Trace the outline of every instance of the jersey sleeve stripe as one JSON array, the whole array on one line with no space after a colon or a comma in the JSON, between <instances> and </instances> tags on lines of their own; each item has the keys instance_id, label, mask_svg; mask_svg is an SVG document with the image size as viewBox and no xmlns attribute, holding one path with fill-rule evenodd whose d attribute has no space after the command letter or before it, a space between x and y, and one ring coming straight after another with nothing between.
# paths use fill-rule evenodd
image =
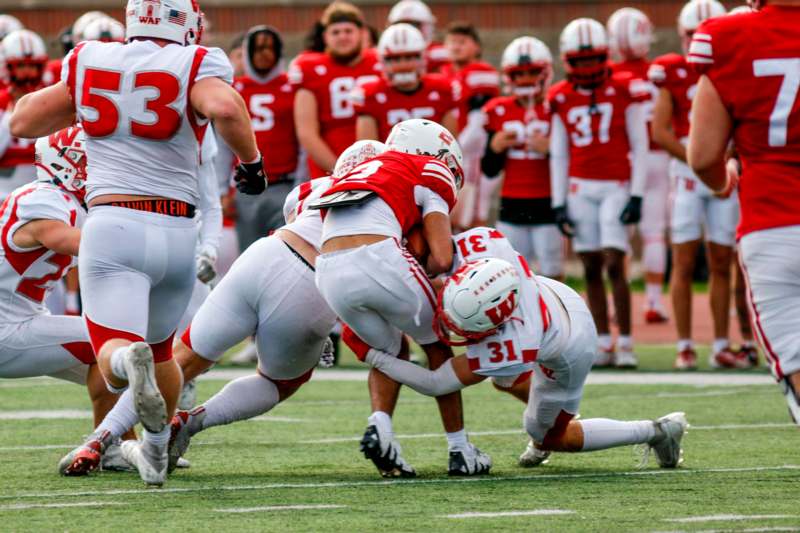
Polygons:
<instances>
[{"instance_id":1,"label":"jersey sleeve stripe","mask_svg":"<svg viewBox=\"0 0 800 533\"><path fill-rule=\"evenodd\" d=\"M198 123L197 117L191 104L191 92L196 82L196 78L203 60L207 53L207 49L200 47L196 51L194 55L189 77L189 81L187 89L186 100L187 111L186 114L188 120L198 142L198 152L203 139L208 124L202 125Z\"/></svg>"}]
</instances>

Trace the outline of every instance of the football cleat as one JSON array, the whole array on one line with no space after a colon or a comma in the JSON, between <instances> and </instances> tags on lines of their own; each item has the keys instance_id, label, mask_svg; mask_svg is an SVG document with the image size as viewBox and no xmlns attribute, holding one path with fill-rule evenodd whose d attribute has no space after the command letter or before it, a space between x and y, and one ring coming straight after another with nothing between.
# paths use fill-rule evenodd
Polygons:
<instances>
[{"instance_id":1,"label":"football cleat","mask_svg":"<svg viewBox=\"0 0 800 533\"><path fill-rule=\"evenodd\" d=\"M520 456L518 462L519 466L526 468L530 468L549 463L548 462L552 452L538 449L534 444L533 440L530 440L524 452Z\"/></svg>"},{"instance_id":2,"label":"football cleat","mask_svg":"<svg viewBox=\"0 0 800 533\"><path fill-rule=\"evenodd\" d=\"M614 360L614 365L616 368L629 369L635 369L638 365L638 359L632 347L622 347L617 349Z\"/></svg>"},{"instance_id":3,"label":"football cleat","mask_svg":"<svg viewBox=\"0 0 800 533\"><path fill-rule=\"evenodd\" d=\"M177 409L186 411L190 410L195 406L197 397L196 381L193 379L184 383L177 403Z\"/></svg>"},{"instance_id":4,"label":"football cleat","mask_svg":"<svg viewBox=\"0 0 800 533\"><path fill-rule=\"evenodd\" d=\"M662 311L658 309L650 308L645 313L645 322L648 324L656 324L665 323L669 320L667 315Z\"/></svg>"},{"instance_id":5,"label":"football cleat","mask_svg":"<svg viewBox=\"0 0 800 533\"><path fill-rule=\"evenodd\" d=\"M167 457L166 450L160 450L146 441L142 442L133 440L122 441L121 447L122 455L126 461L135 467L139 474L141 479L149 486L162 486L167 476Z\"/></svg>"},{"instance_id":6,"label":"football cleat","mask_svg":"<svg viewBox=\"0 0 800 533\"><path fill-rule=\"evenodd\" d=\"M394 440L382 435L377 425L369 425L366 430L360 444L360 449L364 454L365 458L371 460L378 470L383 478L412 478L417 476L416 472L412 466L405 461L401 454L402 452L400 445Z\"/></svg>"},{"instance_id":7,"label":"football cleat","mask_svg":"<svg viewBox=\"0 0 800 533\"><path fill-rule=\"evenodd\" d=\"M607 368L613 366L615 359L615 349L613 345L608 348L600 348L598 347L593 364L593 368Z\"/></svg>"},{"instance_id":8,"label":"football cleat","mask_svg":"<svg viewBox=\"0 0 800 533\"><path fill-rule=\"evenodd\" d=\"M448 475L453 476L472 476L488 474L492 466L492 461L491 457L480 450L470 442L465 449L451 449L449 453L449 460Z\"/></svg>"},{"instance_id":9,"label":"football cleat","mask_svg":"<svg viewBox=\"0 0 800 533\"><path fill-rule=\"evenodd\" d=\"M180 469L187 469L191 467L191 463L186 459L182 457L177 460L175 468Z\"/></svg>"},{"instance_id":10,"label":"football cleat","mask_svg":"<svg viewBox=\"0 0 800 533\"><path fill-rule=\"evenodd\" d=\"M674 363L674 368L677 370L697 370L697 354L692 348L688 348L679 352Z\"/></svg>"},{"instance_id":11,"label":"football cleat","mask_svg":"<svg viewBox=\"0 0 800 533\"><path fill-rule=\"evenodd\" d=\"M101 469L104 471L131 472L135 471L135 468L129 463L125 459L122 455L120 443L113 443L108 446L102 456L101 465Z\"/></svg>"},{"instance_id":12,"label":"football cleat","mask_svg":"<svg viewBox=\"0 0 800 533\"><path fill-rule=\"evenodd\" d=\"M61 475L68 476L84 476L96 470L100 467L104 452L111 445L112 441L111 435L107 430L99 434L91 434L84 443L70 452L60 460L58 468Z\"/></svg>"},{"instance_id":13,"label":"football cleat","mask_svg":"<svg viewBox=\"0 0 800 533\"><path fill-rule=\"evenodd\" d=\"M187 451L189 447L191 437L201 429L203 420L206 414L204 407L201 406L190 412L184 411L178 411L171 421L171 434L168 449L168 472L171 473L176 468L180 468L180 460Z\"/></svg>"},{"instance_id":14,"label":"football cleat","mask_svg":"<svg viewBox=\"0 0 800 533\"><path fill-rule=\"evenodd\" d=\"M740 363L740 368L746 368L757 367L759 363L759 358L758 349L753 344L743 344L736 353L738 359Z\"/></svg>"},{"instance_id":15,"label":"football cleat","mask_svg":"<svg viewBox=\"0 0 800 533\"><path fill-rule=\"evenodd\" d=\"M739 359L736 353L735 353L728 347L727 347L713 354L709 358L709 365L715 369L727 369L744 368L740 365L744 364L747 365L745 361Z\"/></svg>"},{"instance_id":16,"label":"football cleat","mask_svg":"<svg viewBox=\"0 0 800 533\"><path fill-rule=\"evenodd\" d=\"M132 391L135 409L142 425L152 433L157 433L163 430L167 422L166 404L160 392L155 377L153 355L150 346L143 342L132 343L125 356L125 365L129 381L129 386Z\"/></svg>"},{"instance_id":17,"label":"football cleat","mask_svg":"<svg viewBox=\"0 0 800 533\"><path fill-rule=\"evenodd\" d=\"M800 399L790 379L791 378L783 378L780 384L788 405L789 413L796 425L800 425Z\"/></svg>"},{"instance_id":18,"label":"football cleat","mask_svg":"<svg viewBox=\"0 0 800 533\"><path fill-rule=\"evenodd\" d=\"M650 449L654 452L661 468L674 468L683 462L683 451L680 445L683 437L689 426L684 412L676 412L663 416L655 421L656 435L648 444Z\"/></svg>"}]
</instances>

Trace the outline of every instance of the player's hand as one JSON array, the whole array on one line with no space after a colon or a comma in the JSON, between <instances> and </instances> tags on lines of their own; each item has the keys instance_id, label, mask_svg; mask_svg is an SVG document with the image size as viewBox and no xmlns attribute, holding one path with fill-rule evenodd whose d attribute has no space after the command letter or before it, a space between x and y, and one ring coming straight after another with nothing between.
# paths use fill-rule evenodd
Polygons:
<instances>
[{"instance_id":1,"label":"player's hand","mask_svg":"<svg viewBox=\"0 0 800 533\"><path fill-rule=\"evenodd\" d=\"M320 359L317 365L321 368L332 368L336 362L334 342L330 336L324 341L321 352Z\"/></svg>"},{"instance_id":2,"label":"player's hand","mask_svg":"<svg viewBox=\"0 0 800 533\"><path fill-rule=\"evenodd\" d=\"M258 195L264 192L267 186L267 178L263 166L263 160L260 156L256 163L240 163L236 168L234 179L238 191L244 194L253 195Z\"/></svg>"},{"instance_id":3,"label":"player's hand","mask_svg":"<svg viewBox=\"0 0 800 533\"><path fill-rule=\"evenodd\" d=\"M518 144L518 141L516 133L511 131L500 131L495 133L490 142L490 147L492 151L498 154L504 153L509 148Z\"/></svg>"},{"instance_id":4,"label":"player's hand","mask_svg":"<svg viewBox=\"0 0 800 533\"><path fill-rule=\"evenodd\" d=\"M563 235L570 238L574 236L575 231L573 222L568 215L566 206L559 206L553 208L555 220L559 230Z\"/></svg>"},{"instance_id":5,"label":"player's hand","mask_svg":"<svg viewBox=\"0 0 800 533\"><path fill-rule=\"evenodd\" d=\"M217 273L215 268L217 257L216 252L210 247L204 246L196 256L196 278L203 283L208 283L216 277Z\"/></svg>"},{"instance_id":6,"label":"player's hand","mask_svg":"<svg viewBox=\"0 0 800 533\"><path fill-rule=\"evenodd\" d=\"M528 149L540 154L545 155L549 153L549 137L541 134L542 133L535 132L529 138L526 144Z\"/></svg>"},{"instance_id":7,"label":"player's hand","mask_svg":"<svg viewBox=\"0 0 800 533\"><path fill-rule=\"evenodd\" d=\"M727 179L725 187L722 190L714 192L714 196L721 199L728 199L731 195L738 187L741 171L741 164L737 158L730 158L726 164L726 171Z\"/></svg>"},{"instance_id":8,"label":"player's hand","mask_svg":"<svg viewBox=\"0 0 800 533\"><path fill-rule=\"evenodd\" d=\"M641 219L641 212L642 198L637 196L631 196L627 204L620 215L620 221L626 225L639 223Z\"/></svg>"}]
</instances>

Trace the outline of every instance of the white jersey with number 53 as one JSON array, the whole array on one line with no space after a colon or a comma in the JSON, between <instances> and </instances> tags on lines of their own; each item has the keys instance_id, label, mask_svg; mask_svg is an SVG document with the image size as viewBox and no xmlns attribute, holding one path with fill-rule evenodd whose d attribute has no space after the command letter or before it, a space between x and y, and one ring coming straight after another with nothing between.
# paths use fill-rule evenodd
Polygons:
<instances>
[{"instance_id":1,"label":"white jersey with number 53","mask_svg":"<svg viewBox=\"0 0 800 533\"><path fill-rule=\"evenodd\" d=\"M152 41L142 40L126 44L116 43L86 42L79 44L63 61L62 78L67 84L76 108L77 116L86 131L88 164L87 201L102 194L127 194L165 197L196 204L198 199L199 143L208 123L193 111L189 98L193 85L204 78L217 77L232 83L232 67L221 49L171 44L162 47Z\"/></svg>"}]
</instances>

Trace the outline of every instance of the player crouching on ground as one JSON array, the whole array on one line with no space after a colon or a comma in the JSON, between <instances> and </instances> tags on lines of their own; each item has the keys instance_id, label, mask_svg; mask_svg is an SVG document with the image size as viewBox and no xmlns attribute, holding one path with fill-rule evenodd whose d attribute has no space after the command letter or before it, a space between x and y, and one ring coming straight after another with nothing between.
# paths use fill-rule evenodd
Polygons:
<instances>
[{"instance_id":1,"label":"player crouching on ground","mask_svg":"<svg viewBox=\"0 0 800 533\"><path fill-rule=\"evenodd\" d=\"M451 274L439 295L435 326L443 339L453 345L466 345L466 353L449 360L436 371L431 371L377 350L370 350L366 361L395 380L408 385L422 394L433 396L449 393L491 378L496 388L510 393L528 404L524 417L525 428L532 440L518 461L521 466L530 467L543 463L553 451L586 452L633 444L644 444L654 451L661 467L673 468L682 462L681 440L688 426L684 413L672 413L653 421L620 421L608 419L575 420L585 381L593 364L597 334L590 312L580 295L562 283L533 274L525 260L499 231L489 228L476 228L454 236L456 253ZM461 343L450 339L451 332L462 338Z\"/></svg>"}]
</instances>

